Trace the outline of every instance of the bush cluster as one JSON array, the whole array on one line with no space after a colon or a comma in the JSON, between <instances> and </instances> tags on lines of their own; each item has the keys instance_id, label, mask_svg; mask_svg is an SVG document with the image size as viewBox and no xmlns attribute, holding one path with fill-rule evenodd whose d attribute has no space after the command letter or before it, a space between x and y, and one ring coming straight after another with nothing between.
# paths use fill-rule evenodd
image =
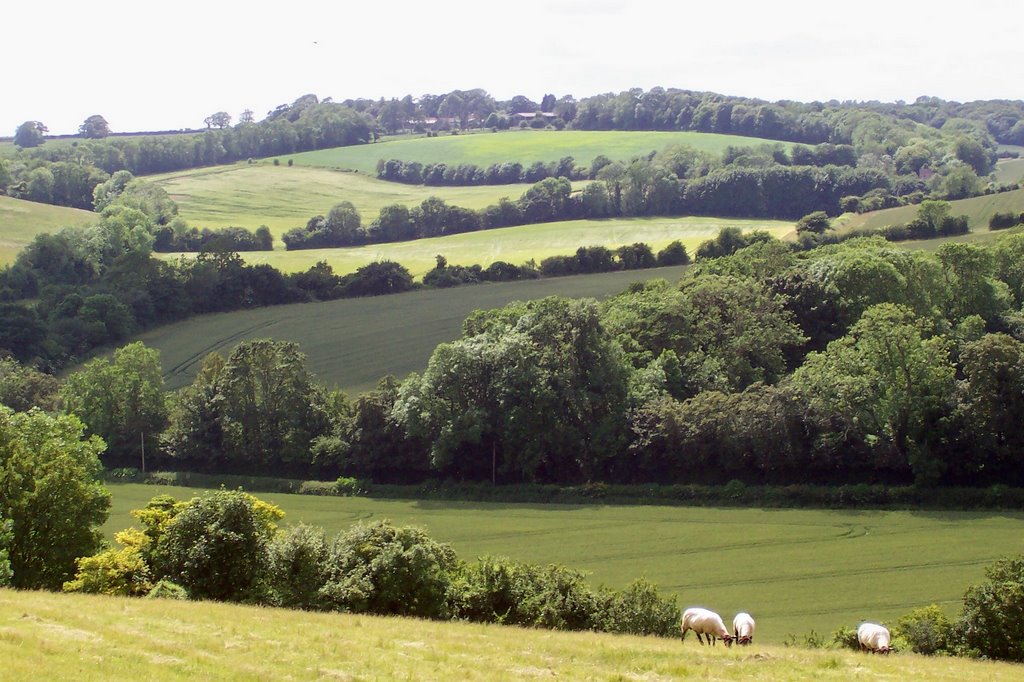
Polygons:
<instances>
[{"instance_id":1,"label":"bush cluster","mask_svg":"<svg viewBox=\"0 0 1024 682\"><path fill-rule=\"evenodd\" d=\"M990 218L989 225L990 230L998 230L1010 228L1020 224L1024 224L1024 212L1020 213L1006 212L997 212Z\"/></svg>"},{"instance_id":2,"label":"bush cluster","mask_svg":"<svg viewBox=\"0 0 1024 682\"><path fill-rule=\"evenodd\" d=\"M470 564L460 561L451 546L434 541L420 529L384 521L357 525L333 539L327 539L321 529L301 524L279 531L276 523L284 513L249 494L221 489L183 503L166 496L154 497L144 509L133 512L145 528L117 534L122 548L79 559L75 579L64 584L65 591L125 596L160 596L251 603L303 609L464 620L563 630L589 630L673 637L679 613L674 599L665 599L647 580L637 580L623 591L590 588L581 572L558 565L539 566L488 556Z\"/></svg>"}]
</instances>

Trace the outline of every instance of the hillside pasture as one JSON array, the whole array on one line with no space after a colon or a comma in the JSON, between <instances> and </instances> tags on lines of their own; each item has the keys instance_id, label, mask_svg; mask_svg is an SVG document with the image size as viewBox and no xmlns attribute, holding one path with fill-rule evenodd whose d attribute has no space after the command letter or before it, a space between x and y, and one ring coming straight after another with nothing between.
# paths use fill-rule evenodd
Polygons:
<instances>
[{"instance_id":1,"label":"hillside pasture","mask_svg":"<svg viewBox=\"0 0 1024 682\"><path fill-rule=\"evenodd\" d=\"M340 201L351 201L366 225L378 216L383 206L397 203L411 207L432 196L440 197L450 204L472 209L481 209L496 203L503 197L518 199L530 185L516 185L442 188L407 185L382 181L365 172L340 172L318 167L275 166L268 163L249 164L241 163L150 176L146 178L164 188L179 206L179 213L191 226L213 228L237 226L253 229L266 224L277 239L289 229L304 226L311 217L325 214Z\"/></svg>"},{"instance_id":2,"label":"hillside pasture","mask_svg":"<svg viewBox=\"0 0 1024 682\"><path fill-rule=\"evenodd\" d=\"M662 681L686 679L769 681L877 679L950 682L973 679L1000 681L1021 679L1020 665L913 655L874 656L852 651L819 651L767 645L756 641L752 647L701 647L692 635L683 643L676 639L526 629L513 627L273 609L222 603L116 598L87 595L0 590L0 651L6 680L136 681L141 680L390 680L519 682L525 679Z\"/></svg>"},{"instance_id":3,"label":"hillside pasture","mask_svg":"<svg viewBox=\"0 0 1024 682\"><path fill-rule=\"evenodd\" d=\"M986 195L960 200L951 201L951 216L967 215L970 228L977 235L988 232L988 222L993 214L999 212L1024 212L1024 188L1012 191ZM915 205L910 205L861 214L846 214L836 221L838 232L851 231L857 229L880 229L888 226L907 223L916 217L919 207Z\"/></svg>"},{"instance_id":4,"label":"hillside pasture","mask_svg":"<svg viewBox=\"0 0 1024 682\"><path fill-rule=\"evenodd\" d=\"M307 356L307 365L320 383L354 394L372 389L381 377L390 374L402 379L410 372L424 370L436 345L459 338L463 319L473 310L496 308L515 300L527 300L552 295L600 298L623 291L631 282L661 277L673 282L680 278L686 266L468 286L442 290L425 290L387 296L279 306L201 316L146 332L137 338L160 352L167 387L174 390L192 381L206 355L214 350L226 356L240 341L262 338L296 342Z\"/></svg>"},{"instance_id":5,"label":"hillside pasture","mask_svg":"<svg viewBox=\"0 0 1024 682\"><path fill-rule=\"evenodd\" d=\"M799 144L751 137L683 131L591 131L515 130L494 133L483 131L468 135L443 134L429 138L424 135L391 137L376 143L343 147L285 155L276 158L284 165L291 159L295 165L325 168L355 170L375 175L378 159L394 159L424 163L469 164L486 167L496 163L515 162L528 166L536 162L551 163L567 156L572 156L578 166L588 167L597 156L603 155L614 161L624 161L675 145L685 145L713 155L721 155L729 146L742 147L777 144L789 149Z\"/></svg>"},{"instance_id":6,"label":"hillside pasture","mask_svg":"<svg viewBox=\"0 0 1024 682\"><path fill-rule=\"evenodd\" d=\"M639 242L648 244L656 252L675 239L681 241L692 255L703 241L714 238L723 227L737 227L744 231L762 230L781 238L793 231L793 223L785 221L699 217L667 217L564 221L478 231L440 237L356 247L241 253L242 258L249 264L265 263L285 272L305 271L320 261L326 261L339 274L352 272L372 261L389 260L403 264L415 278L419 278L436 265L436 255L444 255L450 264L487 266L499 260L518 265L532 259L539 263L548 256L573 254L581 246L604 246L611 249ZM186 254L171 254L167 258Z\"/></svg>"},{"instance_id":7,"label":"hillside pasture","mask_svg":"<svg viewBox=\"0 0 1024 682\"><path fill-rule=\"evenodd\" d=\"M18 252L28 244L40 233L52 233L65 226L86 226L96 221L99 216L89 211L27 201L0 195L0 266L14 262Z\"/></svg>"},{"instance_id":8,"label":"hillside pasture","mask_svg":"<svg viewBox=\"0 0 1024 682\"><path fill-rule=\"evenodd\" d=\"M936 603L951 616L958 612L965 588L983 580L983 567L1002 556L1024 552L1024 513L1010 513L752 509L648 506L542 505L344 498L261 493L257 496L280 506L286 512L283 523L305 523L323 527L331 537L355 523L385 520L422 527L436 540L450 543L462 559L469 561L488 554L539 564L558 563L588 572L591 584L622 588L636 578L647 577L667 595L677 595L679 606L705 605L729 616L746 609L758 620L758 640L778 645L790 634L802 636L812 629L822 635L869 618L889 622L916 607ZM187 500L201 490L136 484L112 484L113 511L103 530L108 535L134 523L127 513L161 492Z\"/></svg>"},{"instance_id":9,"label":"hillside pasture","mask_svg":"<svg viewBox=\"0 0 1024 682\"><path fill-rule=\"evenodd\" d=\"M1003 184L1015 183L1024 180L1024 159L1017 158L1015 159L1000 159L996 165L995 174L996 181Z\"/></svg>"}]
</instances>

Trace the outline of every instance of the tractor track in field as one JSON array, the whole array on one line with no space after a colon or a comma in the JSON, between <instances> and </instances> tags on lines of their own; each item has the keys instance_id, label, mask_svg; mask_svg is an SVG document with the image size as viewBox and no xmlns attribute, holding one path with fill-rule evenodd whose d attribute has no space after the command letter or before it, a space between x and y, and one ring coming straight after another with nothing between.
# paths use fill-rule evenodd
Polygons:
<instances>
[{"instance_id":1,"label":"tractor track in field","mask_svg":"<svg viewBox=\"0 0 1024 682\"><path fill-rule=\"evenodd\" d=\"M218 348L244 337L258 330L277 324L280 320L276 318L248 327L243 328L228 336L219 338L211 343L207 344L170 368L164 371L163 376L165 380L174 376L186 373L187 368L199 361L204 357Z\"/></svg>"}]
</instances>

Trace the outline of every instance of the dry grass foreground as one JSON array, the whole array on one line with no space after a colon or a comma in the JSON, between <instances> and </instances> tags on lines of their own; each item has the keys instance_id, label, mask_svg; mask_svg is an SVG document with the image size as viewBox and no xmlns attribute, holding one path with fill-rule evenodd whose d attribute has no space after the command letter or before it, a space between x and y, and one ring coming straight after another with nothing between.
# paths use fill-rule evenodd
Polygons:
<instances>
[{"instance_id":1,"label":"dry grass foreground","mask_svg":"<svg viewBox=\"0 0 1024 682\"><path fill-rule=\"evenodd\" d=\"M303 612L212 603L141 600L0 590L0 677L6 680L300 680L666 680L693 679L728 680L1018 680L1024 677L1024 667L1010 664L901 654L884 657L849 651L823 651L755 645L745 648L701 647L692 636L686 641L586 633L565 633L498 626Z\"/></svg>"}]
</instances>

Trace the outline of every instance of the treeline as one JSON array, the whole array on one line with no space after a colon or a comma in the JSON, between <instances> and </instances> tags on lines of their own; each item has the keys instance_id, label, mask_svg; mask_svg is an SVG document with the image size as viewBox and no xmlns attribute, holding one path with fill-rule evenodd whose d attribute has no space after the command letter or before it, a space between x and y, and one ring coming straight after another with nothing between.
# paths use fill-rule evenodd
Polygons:
<instances>
[{"instance_id":1,"label":"treeline","mask_svg":"<svg viewBox=\"0 0 1024 682\"><path fill-rule=\"evenodd\" d=\"M379 160L377 166L377 177L383 180L413 184L445 186L459 186L534 183L549 177L564 177L571 180L596 179L598 171L613 162L603 155L594 159L588 168L577 166L573 157L567 156L555 162L535 162L528 167L513 161L492 164L485 168L472 164L457 164L409 162L395 159ZM751 154L758 155L768 150L774 163L787 166L857 166L857 156L852 145L834 145L826 143L815 146L795 146L788 152L783 146L767 143L758 149L730 145L719 160L708 154L703 154L703 164L707 171L719 166L726 166L735 162L748 163ZM702 153L691 149L691 153L698 155Z\"/></svg>"},{"instance_id":2,"label":"treeline","mask_svg":"<svg viewBox=\"0 0 1024 682\"><path fill-rule=\"evenodd\" d=\"M901 139L934 131L989 136L999 144L1024 145L1024 102L1017 100L983 100L964 103L923 96L911 103L867 101L798 102L787 100L773 102L703 91L656 87L646 90L638 88L577 99L569 95L545 94L539 102L522 95L501 102L480 89L391 99L346 99L343 103L374 118L381 129L387 132L510 127L517 122L520 127L567 127L590 130L688 130L736 134L814 144L899 145Z\"/></svg>"},{"instance_id":3,"label":"treeline","mask_svg":"<svg viewBox=\"0 0 1024 682\"><path fill-rule=\"evenodd\" d=\"M905 192L897 202L921 201L925 197L920 182L908 182L895 187L882 172L845 167L789 167L751 168L729 167L692 180L682 180L657 156L653 159L638 159L626 166L614 163L598 176L602 179L574 192L568 178L548 178L533 185L517 200L504 199L479 211L449 205L435 196L411 208L398 204L384 206L375 220L365 227L352 202L343 202L332 208L327 216L313 216L304 227L291 229L282 238L289 250L392 242L506 227L565 220L619 217L693 215L795 219L815 211L825 211L830 215L839 215L841 200L880 190L889 195L894 191Z\"/></svg>"},{"instance_id":4,"label":"treeline","mask_svg":"<svg viewBox=\"0 0 1024 682\"><path fill-rule=\"evenodd\" d=\"M265 224L253 232L241 227L229 227L214 229L204 228L200 230L194 227L176 231L173 226L161 226L154 231L153 251L166 253L173 252L229 251L237 252L260 251L273 251L273 237Z\"/></svg>"},{"instance_id":5,"label":"treeline","mask_svg":"<svg viewBox=\"0 0 1024 682\"><path fill-rule=\"evenodd\" d=\"M484 168L471 164L458 164L407 162L395 159L379 161L377 165L377 177L383 180L411 184L437 186L460 186L535 183L550 177L565 177L573 181L586 178L586 171L575 166L573 157L563 157L560 161L547 163L538 161L527 167L516 161L496 163Z\"/></svg>"},{"instance_id":6,"label":"treeline","mask_svg":"<svg viewBox=\"0 0 1024 682\"><path fill-rule=\"evenodd\" d=\"M0 190L18 198L90 209L93 188L119 169L142 175L302 151L369 142L382 132L480 127L507 128L515 116L534 116L520 125L591 130L689 130L738 134L831 147L834 152L823 159L802 149L793 151L789 162L794 165L851 165L853 155L858 167L945 177L947 172L965 164L977 178L991 172L998 154L997 143L1020 144L1024 139L1024 102L986 101L963 104L922 97L910 105L872 102L767 102L703 92L657 88L599 95L581 100L547 94L539 104L521 96L499 103L481 89L390 100L349 99L339 104L310 94L276 108L260 122L248 111L231 127L231 117L222 111L208 119L209 129L201 133L86 139L68 145L25 148L13 159L0 160ZM415 164L395 161L387 172L390 179L445 184L510 181L517 172L529 182L545 173L558 177L545 163L517 169L516 164L501 164L485 169L434 164L427 174Z\"/></svg>"},{"instance_id":7,"label":"treeline","mask_svg":"<svg viewBox=\"0 0 1024 682\"><path fill-rule=\"evenodd\" d=\"M0 192L19 199L92 210L94 188L122 169L139 176L228 163L241 160L364 143L373 139L375 126L372 120L349 107L307 95L272 112L263 121L247 120L232 127L212 128L200 133L94 139L85 139L66 145L42 146L21 150L14 159L0 159Z\"/></svg>"},{"instance_id":8,"label":"treeline","mask_svg":"<svg viewBox=\"0 0 1024 682\"><path fill-rule=\"evenodd\" d=\"M107 466L134 466L139 462L140 432L146 433L146 462L168 469L325 479L346 476L381 483L408 483L434 479L501 483L720 484L735 480L747 485L883 483L888 485L957 486L1022 485L1024 468L1015 453L1024 439L1024 319L1021 314L1024 236L1010 233L990 248L949 242L933 254L905 252L878 238L861 238L799 252L769 237L717 258L699 258L677 286L663 281L636 285L603 303L554 297L476 313L463 322L463 338L437 347L424 373L382 381L378 388L355 399L318 387L295 345L256 341L241 344L227 358L210 355L192 385L181 390L171 406L155 397L144 427L127 416L147 401L131 397L142 376L154 376L154 395L162 396L158 358L136 344L69 377L60 392L65 405L108 443ZM90 390L96 385L125 387L109 393ZM725 238L714 248L728 250Z\"/></svg>"}]
</instances>

